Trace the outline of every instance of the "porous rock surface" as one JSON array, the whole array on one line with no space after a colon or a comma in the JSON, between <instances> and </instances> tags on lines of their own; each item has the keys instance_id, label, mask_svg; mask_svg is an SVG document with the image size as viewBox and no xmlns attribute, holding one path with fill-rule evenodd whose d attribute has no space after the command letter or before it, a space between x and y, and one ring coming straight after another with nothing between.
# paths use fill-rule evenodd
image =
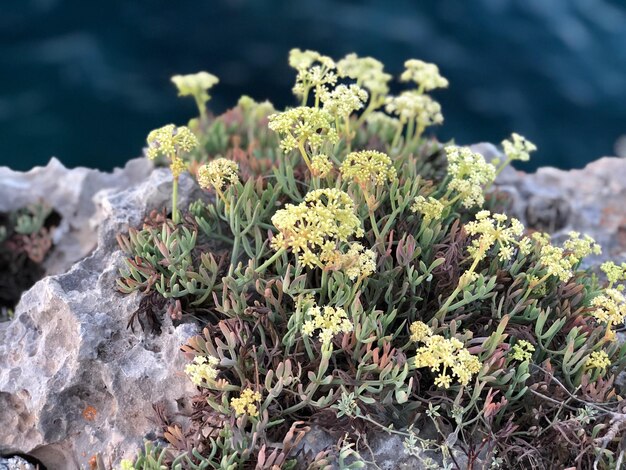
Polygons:
<instances>
[{"instance_id":1,"label":"porous rock surface","mask_svg":"<svg viewBox=\"0 0 626 470\"><path fill-rule=\"evenodd\" d=\"M139 226L148 211L166 206L170 200L171 176L168 170L160 169L126 183L127 189L111 188L98 192L93 202L93 216L82 221L100 222L97 234L97 249L65 273L46 277L23 295L12 321L0 324L0 455L26 454L36 458L49 469L70 470L89 467L89 459L98 452L115 462L124 456L130 457L143 442L143 437L155 431L153 403L162 403L169 412L184 412L185 403L180 399L193 395L195 389L182 372L185 361L178 348L198 330L194 324L183 324L177 327L165 324L160 335L143 334L140 328L134 333L127 329L128 319L138 305L140 294L122 295L115 290L115 282L123 257L114 236L119 232L126 232L129 226ZM182 177L181 194L190 196L197 189L190 177ZM94 184L87 176L81 180L83 186ZM58 168L54 163L49 170L55 175ZM186 204L190 198L183 196L181 203Z\"/></svg>"},{"instance_id":2,"label":"porous rock surface","mask_svg":"<svg viewBox=\"0 0 626 470\"><path fill-rule=\"evenodd\" d=\"M139 295L124 296L116 292L114 285L122 259L114 234L139 225L150 209L162 207L170 202L171 178L166 169L151 170L143 160L132 161L122 170L109 174L86 170L67 170L54 160L46 167L22 175L0 167L0 211L22 207L40 196L52 204L68 224L57 246L63 246L64 237L87 239L58 264L55 272L63 272L69 263L87 255L97 242L97 249L66 272L46 277L25 294L17 308L14 320L0 325L0 455L27 454L37 458L50 469L75 469L88 466L89 459L98 452L114 463L135 453L145 436L152 436L158 427L151 421L153 403L161 402L171 411L185 411L182 397L194 395L195 389L183 375L184 359L178 350L182 343L198 330L193 325L165 326L160 336L133 333L126 328L128 318L138 305ZM581 170L564 171L545 167L530 175L507 168L498 179L498 187L510 196L511 213L533 228L553 232L557 238L572 230L591 234L604 248L603 258L626 259L626 159L601 158ZM421 468L421 462L403 452L402 438L382 434L371 437L370 446L379 468ZM315 425L302 444L305 449L319 451L338 442L327 432ZM181 179L181 206L198 196L197 187L189 177ZM489 157L497 156L497 149L489 144L477 144L474 149Z\"/></svg>"},{"instance_id":3,"label":"porous rock surface","mask_svg":"<svg viewBox=\"0 0 626 470\"><path fill-rule=\"evenodd\" d=\"M45 167L36 167L27 172L14 171L6 167L0 167L0 212L7 212L23 208L31 204L43 201L61 215L61 223L53 232L54 249L46 261L46 274L57 274L65 271L77 261L83 258L95 248L97 241L96 227L101 221L92 217L95 211L93 198L96 193L105 189L120 189L128 187L135 182L144 180L151 173L153 166L151 162L144 158L130 160L124 168L109 173L82 167L67 169L57 158L52 158Z\"/></svg>"}]
</instances>

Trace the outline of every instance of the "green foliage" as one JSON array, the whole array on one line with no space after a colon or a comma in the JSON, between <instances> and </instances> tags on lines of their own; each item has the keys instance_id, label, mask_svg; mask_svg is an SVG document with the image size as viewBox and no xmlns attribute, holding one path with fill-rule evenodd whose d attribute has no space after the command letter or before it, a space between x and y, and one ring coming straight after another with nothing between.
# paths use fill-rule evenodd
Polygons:
<instances>
[{"instance_id":1,"label":"green foliage","mask_svg":"<svg viewBox=\"0 0 626 470\"><path fill-rule=\"evenodd\" d=\"M425 92L448 84L434 65L409 60L401 80L414 83L397 97L386 97L388 77L377 60L350 55L337 64L316 52L293 50L289 61L298 72L295 91L303 106L275 114L272 106L243 97L236 108L217 118L202 117L189 123L200 144L188 168L214 198L193 203L180 223L152 214L141 231L132 229L119 243L128 256L117 285L122 292L143 291L156 318L167 302L176 319L190 313L205 324L204 332L182 348L191 361L185 371L200 389L191 426L164 425L172 456L162 458L183 468L360 468L367 464L367 426L403 436L407 452L432 467L437 454L446 469L457 466L459 448L472 466L480 460L507 468L617 467L619 398L613 381L626 364L626 347L615 340L614 328L626 317L619 267L609 266L611 283L603 287L593 275L579 269L582 258L599 250L592 240L573 233L561 248L550 243L548 235L531 235L518 221L500 213L502 197L492 185L497 174L512 160L526 159L535 146L516 134L504 144L506 159L495 166L467 148L441 144L425 135L426 127L441 122L440 107ZM314 422L329 422L338 435L350 435L317 456L294 452ZM431 422L439 438L426 440L413 430ZM418 446L432 453L425 457L418 452Z\"/></svg>"}]
</instances>

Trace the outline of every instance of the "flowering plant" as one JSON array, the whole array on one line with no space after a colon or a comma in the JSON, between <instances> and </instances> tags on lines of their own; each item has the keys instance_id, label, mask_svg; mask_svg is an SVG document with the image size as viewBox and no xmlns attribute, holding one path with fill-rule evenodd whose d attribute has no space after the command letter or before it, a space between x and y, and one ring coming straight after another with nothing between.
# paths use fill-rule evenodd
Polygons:
<instances>
[{"instance_id":1,"label":"flowering plant","mask_svg":"<svg viewBox=\"0 0 626 470\"><path fill-rule=\"evenodd\" d=\"M506 164L528 158L535 145L516 134L503 142L503 159L490 162L466 146L444 145L425 134L431 125L442 123L441 107L428 92L449 86L435 65L409 59L399 80L413 87L390 97L388 75L379 61L351 54L338 61L313 51L292 50L288 62L297 72L294 90L300 106L280 111L246 97L224 116L197 120L194 132L171 126L150 135L149 155L164 154L177 181L180 157L198 142L189 170L207 194L180 217L152 214L142 228L119 238L128 257L118 285L123 293L142 289L145 301L135 317L149 317L156 326L164 310L176 319L199 318L205 330L182 347L190 362L185 371L199 390L190 424L164 423L170 461L192 468L325 468L367 461L367 428L402 436L407 452L428 466L435 455L449 469L463 453L470 469L479 464L516 468L613 467L621 461L616 417L621 399L614 379L626 365L626 348L617 341L615 330L626 318L625 265L603 264L607 283L581 269L583 258L599 253L600 247L591 239L574 232L560 246L506 213L508 208L494 181ZM294 451L313 423L330 421L339 433L356 436L316 455ZM438 436L426 440L416 429L434 423Z\"/></svg>"}]
</instances>

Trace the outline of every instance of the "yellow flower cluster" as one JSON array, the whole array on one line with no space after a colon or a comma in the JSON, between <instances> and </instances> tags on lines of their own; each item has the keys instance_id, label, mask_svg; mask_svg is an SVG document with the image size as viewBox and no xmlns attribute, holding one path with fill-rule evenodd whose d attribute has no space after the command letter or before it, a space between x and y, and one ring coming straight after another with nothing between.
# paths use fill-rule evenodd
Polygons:
<instances>
[{"instance_id":1,"label":"yellow flower cluster","mask_svg":"<svg viewBox=\"0 0 626 470\"><path fill-rule=\"evenodd\" d=\"M185 372L196 386L200 386L205 383L212 382L217 377L218 373L216 366L220 363L219 359L212 356L204 357L206 356L196 356L191 364L185 365Z\"/></svg>"},{"instance_id":2,"label":"yellow flower cluster","mask_svg":"<svg viewBox=\"0 0 626 470\"><path fill-rule=\"evenodd\" d=\"M347 155L340 169L342 177L349 181L353 181L363 188L367 188L370 184L376 186L381 186L388 182L394 181L397 176L396 171L389 156L382 152L371 150L352 152Z\"/></svg>"},{"instance_id":3,"label":"yellow flower cluster","mask_svg":"<svg viewBox=\"0 0 626 470\"><path fill-rule=\"evenodd\" d=\"M626 261L619 266L614 263L609 261L602 264L600 269L605 273L610 284L611 287L616 283L622 281L626 281Z\"/></svg>"},{"instance_id":4,"label":"yellow flower cluster","mask_svg":"<svg viewBox=\"0 0 626 470\"><path fill-rule=\"evenodd\" d=\"M510 161L514 160L527 161L530 159L530 153L537 150L537 147L531 142L526 139L522 136L516 133L512 133L511 140L503 140L502 143L503 149L505 154Z\"/></svg>"},{"instance_id":5,"label":"yellow flower cluster","mask_svg":"<svg viewBox=\"0 0 626 470\"><path fill-rule=\"evenodd\" d=\"M318 176L323 178L327 176L333 168L333 164L328 156L324 154L319 154L312 157L311 162L311 166L312 172L314 176Z\"/></svg>"},{"instance_id":6,"label":"yellow flower cluster","mask_svg":"<svg viewBox=\"0 0 626 470\"><path fill-rule=\"evenodd\" d=\"M257 417L259 414L258 408L256 404L260 401L262 397L260 393L248 388L241 393L239 398L231 398L230 405L238 416L247 415L251 417Z\"/></svg>"},{"instance_id":7,"label":"yellow flower cluster","mask_svg":"<svg viewBox=\"0 0 626 470\"><path fill-rule=\"evenodd\" d=\"M611 362L608 355L605 351L593 351L585 364L586 368L595 368L603 370L611 365Z\"/></svg>"},{"instance_id":8,"label":"yellow flower cluster","mask_svg":"<svg viewBox=\"0 0 626 470\"><path fill-rule=\"evenodd\" d=\"M596 309L591 313L597 320L610 326L623 324L626 319L626 298L621 290L614 288L608 288L603 291L603 294L597 296L592 299L591 304Z\"/></svg>"},{"instance_id":9,"label":"yellow flower cluster","mask_svg":"<svg viewBox=\"0 0 626 470\"><path fill-rule=\"evenodd\" d=\"M187 170L187 165L181 157L174 155L171 160L170 169L174 177L174 178L178 178L181 174Z\"/></svg>"},{"instance_id":10,"label":"yellow flower cluster","mask_svg":"<svg viewBox=\"0 0 626 470\"><path fill-rule=\"evenodd\" d=\"M332 118L330 114L323 110L302 106L290 109L284 112L270 115L268 127L278 133L281 137L281 147L285 153L308 144L311 149L317 149L325 142L335 143L339 140L335 129L332 125Z\"/></svg>"},{"instance_id":11,"label":"yellow flower cluster","mask_svg":"<svg viewBox=\"0 0 626 470\"><path fill-rule=\"evenodd\" d=\"M334 116L345 118L363 107L368 98L368 94L364 89L357 85L353 85L347 86L342 84L333 89L332 91L322 94L321 99L325 111Z\"/></svg>"},{"instance_id":12,"label":"yellow flower cluster","mask_svg":"<svg viewBox=\"0 0 626 470\"><path fill-rule=\"evenodd\" d=\"M443 117L440 104L427 95L421 94L414 90L403 91L399 96L387 96L385 109L388 113L397 115L401 123L406 123L414 119L418 127L423 128L433 125L443 123Z\"/></svg>"},{"instance_id":13,"label":"yellow flower cluster","mask_svg":"<svg viewBox=\"0 0 626 470\"><path fill-rule=\"evenodd\" d=\"M277 211L272 218L272 224L281 232L272 239L272 245L276 250L291 248L294 253L299 255L300 262L306 266L312 267L324 265L319 258L320 251L327 248L329 243L335 246L340 241L346 242L350 236L362 237L364 233L360 220L355 214L354 203L348 194L336 188L315 190L308 193L303 202L297 205L287 204L285 208Z\"/></svg>"},{"instance_id":14,"label":"yellow flower cluster","mask_svg":"<svg viewBox=\"0 0 626 470\"><path fill-rule=\"evenodd\" d=\"M184 126L177 127L173 124L168 124L158 129L151 131L147 138L148 147L146 154L149 159L154 159L161 155L171 160L178 156L182 153L192 151L198 144L197 139L188 127Z\"/></svg>"},{"instance_id":15,"label":"yellow flower cluster","mask_svg":"<svg viewBox=\"0 0 626 470\"><path fill-rule=\"evenodd\" d=\"M307 311L307 315L312 319L305 321L302 327L302 334L309 337L313 335L317 329L321 330L317 336L323 344L329 344L334 336L339 333L350 333L353 329L353 323L348 319L347 314L343 308L338 308L327 306L321 308L315 304Z\"/></svg>"},{"instance_id":16,"label":"yellow flower cluster","mask_svg":"<svg viewBox=\"0 0 626 470\"><path fill-rule=\"evenodd\" d=\"M355 242L351 243L347 252L343 253L335 248L335 244L331 242L327 242L322 248L319 258L324 265L324 269L340 270L346 273L350 280L354 281L358 279L361 280L373 274L376 270L376 260L377 256L375 252L369 249L365 249L363 245Z\"/></svg>"},{"instance_id":17,"label":"yellow flower cluster","mask_svg":"<svg viewBox=\"0 0 626 470\"><path fill-rule=\"evenodd\" d=\"M296 83L292 90L295 95L299 97L306 97L310 89L315 88L318 93L325 91L329 85L334 85L337 80L337 76L334 71L335 67L335 63L330 57L322 55L315 51L308 50L292 49L289 55L289 64L297 70Z\"/></svg>"},{"instance_id":18,"label":"yellow flower cluster","mask_svg":"<svg viewBox=\"0 0 626 470\"><path fill-rule=\"evenodd\" d=\"M176 75L170 78L179 91L179 96L196 96L200 98L205 102L211 98L206 91L219 83L219 79L215 76L205 71L202 71L194 74L182 75Z\"/></svg>"},{"instance_id":19,"label":"yellow flower cluster","mask_svg":"<svg viewBox=\"0 0 626 470\"><path fill-rule=\"evenodd\" d=\"M513 256L516 245L523 254L528 254L531 249L531 241L527 238L520 238L524 231L524 227L520 221L514 218L509 219L506 215L497 213L492 215L489 211L483 210L476 213L476 220L470 222L465 225L465 229L468 234L472 236L480 235L472 241L472 245L468 249L471 255L477 258L481 259L492 246L497 245L498 252L498 256L501 261L509 261Z\"/></svg>"},{"instance_id":20,"label":"yellow flower cluster","mask_svg":"<svg viewBox=\"0 0 626 470\"><path fill-rule=\"evenodd\" d=\"M437 199L433 197L426 198L422 196L415 197L413 205L411 207L411 211L417 213L421 213L425 222L427 223L431 220L437 220L441 218L443 211L445 207L443 203Z\"/></svg>"},{"instance_id":21,"label":"yellow flower cluster","mask_svg":"<svg viewBox=\"0 0 626 470\"><path fill-rule=\"evenodd\" d=\"M455 376L459 383L466 386L474 375L480 371L481 364L477 357L471 354L464 346L462 342L455 338L447 339L440 335L427 334L427 330L421 326L417 326L415 337L423 336L418 342L425 343L416 349L415 367L420 368L427 367L434 373L440 373L435 379L435 385L445 388L449 388Z\"/></svg>"},{"instance_id":22,"label":"yellow flower cluster","mask_svg":"<svg viewBox=\"0 0 626 470\"><path fill-rule=\"evenodd\" d=\"M422 342L428 337L432 336L432 330L429 326L424 323L420 321L414 321L410 326L410 330L411 334L409 339L414 342Z\"/></svg>"},{"instance_id":23,"label":"yellow flower cluster","mask_svg":"<svg viewBox=\"0 0 626 470\"><path fill-rule=\"evenodd\" d=\"M592 254L599 255L601 254L601 246L597 244L591 236L585 234L582 239L579 232L572 231L568 233L569 238L563 243L563 248L570 253L570 256L576 257L576 263L585 257Z\"/></svg>"},{"instance_id":24,"label":"yellow flower cluster","mask_svg":"<svg viewBox=\"0 0 626 470\"><path fill-rule=\"evenodd\" d=\"M441 76L437 65L416 59L411 59L404 62L405 70L400 76L400 80L406 82L412 81L416 83L421 91L428 91L439 88L446 88L448 85L448 80Z\"/></svg>"},{"instance_id":25,"label":"yellow flower cluster","mask_svg":"<svg viewBox=\"0 0 626 470\"><path fill-rule=\"evenodd\" d=\"M219 191L220 191L226 186L237 183L239 181L238 174L239 168L236 162L223 158L219 158L209 162L198 169L198 182L201 187L207 189L212 187Z\"/></svg>"},{"instance_id":26,"label":"yellow flower cluster","mask_svg":"<svg viewBox=\"0 0 626 470\"><path fill-rule=\"evenodd\" d=\"M542 247L540 253L540 262L546 269L548 274L559 278L563 282L567 282L573 275L572 268L575 263L572 263L572 258L565 256L565 251L561 248L548 244L543 246Z\"/></svg>"},{"instance_id":27,"label":"yellow flower cluster","mask_svg":"<svg viewBox=\"0 0 626 470\"><path fill-rule=\"evenodd\" d=\"M519 340L513 347L510 354L512 359L517 360L523 362L530 361L534 352L535 352L535 348L530 342L523 340Z\"/></svg>"},{"instance_id":28,"label":"yellow flower cluster","mask_svg":"<svg viewBox=\"0 0 626 470\"><path fill-rule=\"evenodd\" d=\"M131 460L127 459L122 459L120 462L120 470L135 470L135 468L134 464Z\"/></svg>"},{"instance_id":29,"label":"yellow flower cluster","mask_svg":"<svg viewBox=\"0 0 626 470\"><path fill-rule=\"evenodd\" d=\"M357 85L361 86L369 90L371 94L382 95L386 95L389 91L388 82L391 80L392 76L384 72L383 64L379 61L370 57L359 57L352 52L337 62L337 69L340 76L345 78L346 77L356 80Z\"/></svg>"},{"instance_id":30,"label":"yellow flower cluster","mask_svg":"<svg viewBox=\"0 0 626 470\"><path fill-rule=\"evenodd\" d=\"M484 202L483 185L491 184L495 180L496 174L496 168L491 164L486 162L483 156L477 153L473 152L467 147L447 146L446 150L448 162L448 174L451 178L447 189L457 192L461 200L464 207L469 208L476 206L482 206Z\"/></svg>"}]
</instances>

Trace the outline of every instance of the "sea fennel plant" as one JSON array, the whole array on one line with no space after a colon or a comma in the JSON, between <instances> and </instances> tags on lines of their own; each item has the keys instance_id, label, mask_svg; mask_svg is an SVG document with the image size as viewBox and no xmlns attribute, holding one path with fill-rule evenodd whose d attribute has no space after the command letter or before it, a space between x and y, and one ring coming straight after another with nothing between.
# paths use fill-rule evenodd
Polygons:
<instances>
[{"instance_id":1,"label":"sea fennel plant","mask_svg":"<svg viewBox=\"0 0 626 470\"><path fill-rule=\"evenodd\" d=\"M608 285L580 268L582 259L601 249L589 238L573 232L561 247L504 213L508 209L493 184L498 173L511 161L527 159L535 146L517 134L503 142L504 158L492 163L468 147L440 143L424 134L428 127L442 122L441 108L427 92L449 85L434 65L410 59L399 79L410 87L396 96L388 96L390 76L379 61L350 54L338 62L315 51L292 50L289 61L297 74L294 92L301 105L281 112L244 96L236 107L219 117L204 116L192 124L198 145L189 155L189 169L206 191L206 198L193 203L181 217L152 214L142 228L120 236L120 246L129 255L118 283L121 292L143 291L144 299L133 319L150 319L157 327L164 310L178 320L193 316L205 330L182 348L190 361L185 371L198 390L190 423L184 426L164 419L163 436L169 443L163 458L174 468L358 468L370 460L367 429L402 435L407 452L426 466L434 466L436 457L445 468L482 465L506 468L619 468L624 459L618 443L626 426L615 378L625 365L626 348L616 339L615 329L625 321L624 266L604 264ZM314 424L332 430L338 443L315 455L296 450ZM430 424L437 431L437 439L425 439L418 430ZM176 153L166 151L175 177Z\"/></svg>"}]
</instances>

